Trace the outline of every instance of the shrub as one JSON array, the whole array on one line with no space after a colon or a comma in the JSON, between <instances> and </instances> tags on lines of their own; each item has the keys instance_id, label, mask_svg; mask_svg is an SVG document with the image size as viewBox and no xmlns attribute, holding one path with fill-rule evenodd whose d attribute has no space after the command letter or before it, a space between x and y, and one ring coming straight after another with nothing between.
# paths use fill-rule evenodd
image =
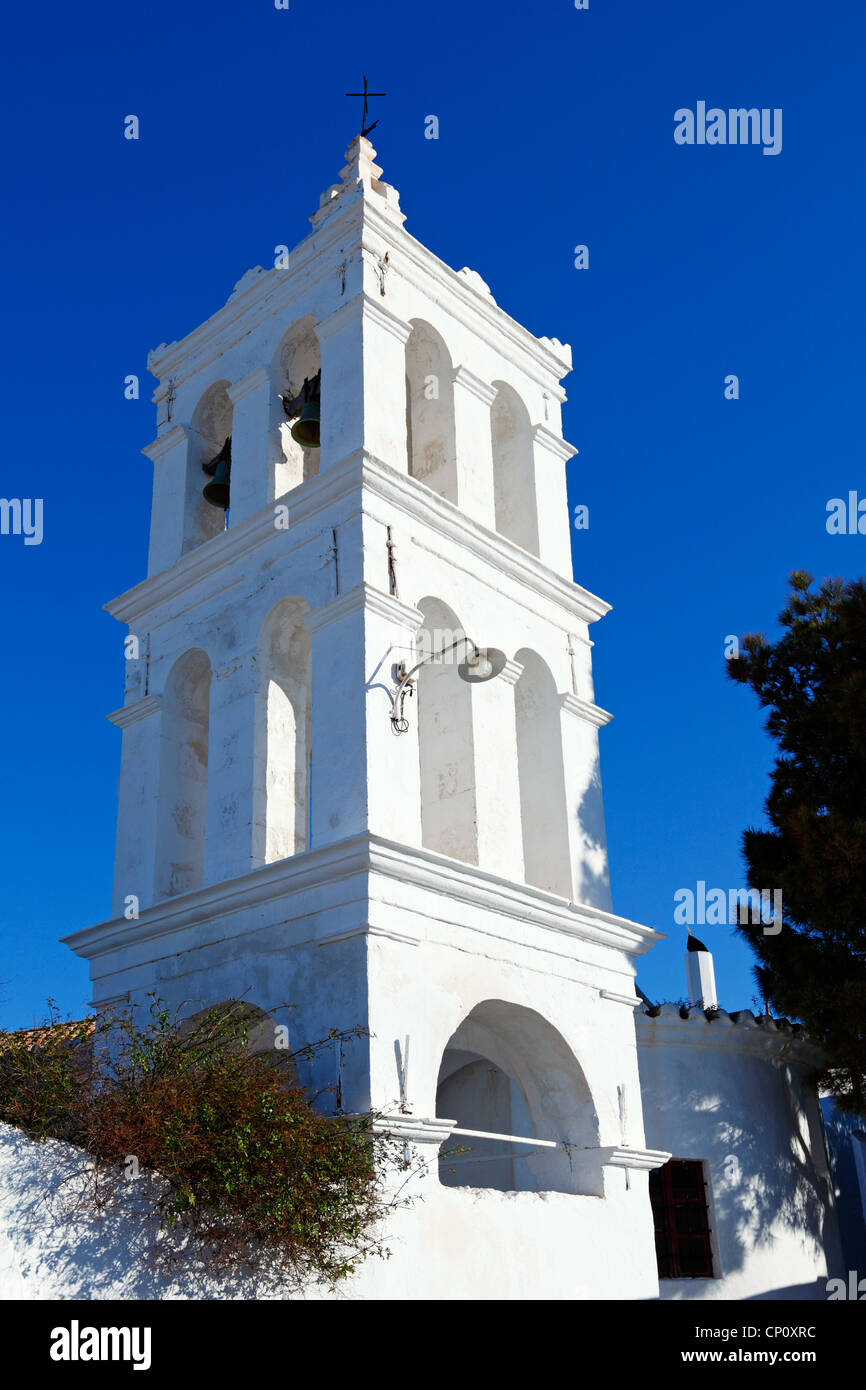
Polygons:
<instances>
[{"instance_id":1,"label":"shrub","mask_svg":"<svg viewBox=\"0 0 866 1390\"><path fill-rule=\"evenodd\" d=\"M140 1168L153 1174L153 1209L162 1226L186 1238L210 1271L263 1267L300 1283L313 1279L336 1283L370 1253L387 1254L377 1234L378 1222L395 1200L385 1196L386 1170L406 1166L395 1144L374 1124L375 1118L322 1115L296 1078L296 1060L357 1035L336 1033L299 1053L273 1051L259 1056L249 1048L250 1011L240 1003L211 1010L190 1025L178 1026L155 998L147 1025L139 1026L132 1015L102 1015L83 1024L47 1027L35 1045L26 1035L0 1035L0 1117L38 1139L57 1137L78 1144L93 1160L86 1202L100 1210L118 1193L118 1185ZM164 1259L173 1261L184 1242L157 1242Z\"/></svg>"}]
</instances>

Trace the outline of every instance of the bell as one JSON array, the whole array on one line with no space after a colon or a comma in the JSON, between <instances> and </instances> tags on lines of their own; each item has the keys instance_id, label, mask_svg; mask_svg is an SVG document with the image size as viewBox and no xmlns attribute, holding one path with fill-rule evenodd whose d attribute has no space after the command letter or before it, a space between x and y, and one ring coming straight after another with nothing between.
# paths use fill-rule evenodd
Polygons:
<instances>
[{"instance_id":1,"label":"bell","mask_svg":"<svg viewBox=\"0 0 866 1390\"><path fill-rule=\"evenodd\" d=\"M217 455L209 461L202 464L203 471L212 478L216 473L220 464L226 459L230 465L231 459L231 438L229 435L225 440L221 449Z\"/></svg>"},{"instance_id":2,"label":"bell","mask_svg":"<svg viewBox=\"0 0 866 1390\"><path fill-rule=\"evenodd\" d=\"M217 465L214 477L203 487L203 496L209 504L225 509L229 508L230 479L231 463L229 457L222 457Z\"/></svg>"},{"instance_id":3,"label":"bell","mask_svg":"<svg viewBox=\"0 0 866 1390\"><path fill-rule=\"evenodd\" d=\"M231 436L225 439L221 450L214 458L202 464L203 471L213 479L203 487L203 497L212 505L227 509L229 505L229 489L231 462Z\"/></svg>"},{"instance_id":4,"label":"bell","mask_svg":"<svg viewBox=\"0 0 866 1390\"><path fill-rule=\"evenodd\" d=\"M320 447L320 410L318 401L310 401L304 405L301 415L292 427L290 432L293 439L304 447Z\"/></svg>"},{"instance_id":5,"label":"bell","mask_svg":"<svg viewBox=\"0 0 866 1390\"><path fill-rule=\"evenodd\" d=\"M303 447L320 447L320 403L319 384L320 378L318 376L310 380L305 380L303 391L303 404L300 415L291 428L290 432L293 439Z\"/></svg>"}]
</instances>

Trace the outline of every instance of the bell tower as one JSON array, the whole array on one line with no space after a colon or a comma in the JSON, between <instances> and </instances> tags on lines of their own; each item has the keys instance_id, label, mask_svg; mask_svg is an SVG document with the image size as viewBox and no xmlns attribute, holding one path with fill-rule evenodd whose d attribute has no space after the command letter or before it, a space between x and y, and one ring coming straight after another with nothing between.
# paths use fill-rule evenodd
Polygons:
<instances>
[{"instance_id":1,"label":"bell tower","mask_svg":"<svg viewBox=\"0 0 866 1390\"><path fill-rule=\"evenodd\" d=\"M108 717L123 732L112 918L65 939L90 964L95 1004L144 1001L149 992L190 1011L241 996L289 1024L293 1048L339 1030L365 1029L357 1042L313 1063L311 1085L333 1083L345 1111L381 1110L427 1162L417 1183L426 1198L399 1217L392 1260L364 1268L361 1292L382 1297L649 1297L658 1292L646 1172L668 1157L645 1150L634 1031L634 960L658 935L611 913L597 737L609 716L594 703L589 630L608 605L573 582L564 465L575 450L561 438L562 379L571 369L571 350L554 338L536 338L503 311L477 272L451 269L406 231L397 192L383 180L368 139L354 139L338 181L323 193L308 236L273 268L247 271L223 307L186 337L151 353L157 411L148 576L107 606L130 636L124 705Z\"/></svg>"}]
</instances>

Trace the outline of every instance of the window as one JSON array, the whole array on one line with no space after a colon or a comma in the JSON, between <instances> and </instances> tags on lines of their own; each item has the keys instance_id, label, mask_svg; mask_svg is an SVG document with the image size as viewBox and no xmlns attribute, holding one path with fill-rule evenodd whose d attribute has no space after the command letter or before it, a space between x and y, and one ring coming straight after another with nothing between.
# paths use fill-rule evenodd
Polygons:
<instances>
[{"instance_id":1,"label":"window","mask_svg":"<svg viewBox=\"0 0 866 1390\"><path fill-rule=\"evenodd\" d=\"M714 1277L704 1165L701 1161L672 1160L650 1173L649 1186L653 1214L659 1279Z\"/></svg>"}]
</instances>

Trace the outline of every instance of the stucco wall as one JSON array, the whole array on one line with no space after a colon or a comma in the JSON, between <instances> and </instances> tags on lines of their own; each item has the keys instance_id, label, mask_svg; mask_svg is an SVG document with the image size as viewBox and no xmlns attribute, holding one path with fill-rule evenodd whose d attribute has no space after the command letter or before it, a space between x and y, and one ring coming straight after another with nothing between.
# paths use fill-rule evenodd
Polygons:
<instances>
[{"instance_id":1,"label":"stucco wall","mask_svg":"<svg viewBox=\"0 0 866 1390\"><path fill-rule=\"evenodd\" d=\"M358 1275L341 1288L336 1297L358 1299L556 1299L653 1297L655 1289L629 1257L631 1226L646 1234L648 1206L644 1174L633 1175L631 1191L626 1192L621 1172L607 1201L597 1198L444 1188L432 1172L414 1188L419 1199L395 1217L387 1233L391 1259L369 1259ZM138 1212L135 1182L121 1205L97 1221L69 1215L57 1191L81 1165L81 1153L61 1143L35 1144L8 1126L0 1125L0 1299L47 1299L270 1298L286 1296L265 1279L207 1280L195 1266L171 1279L157 1274L147 1262L153 1232ZM328 1291L314 1286L295 1298L333 1297ZM612 1223L609 1202L619 1209Z\"/></svg>"},{"instance_id":2,"label":"stucco wall","mask_svg":"<svg viewBox=\"0 0 866 1390\"><path fill-rule=\"evenodd\" d=\"M706 1165L716 1278L663 1280L660 1297L674 1299L823 1298L826 1278L838 1259L838 1229L817 1098L804 1079L815 1060L790 1032L772 1025L759 1027L749 1012L731 1016L722 1011L712 1022L698 1009L683 1020L675 1006L664 1006L660 1016L637 1015L638 1052L647 1146L669 1151L674 1158L701 1160Z\"/></svg>"}]
</instances>

